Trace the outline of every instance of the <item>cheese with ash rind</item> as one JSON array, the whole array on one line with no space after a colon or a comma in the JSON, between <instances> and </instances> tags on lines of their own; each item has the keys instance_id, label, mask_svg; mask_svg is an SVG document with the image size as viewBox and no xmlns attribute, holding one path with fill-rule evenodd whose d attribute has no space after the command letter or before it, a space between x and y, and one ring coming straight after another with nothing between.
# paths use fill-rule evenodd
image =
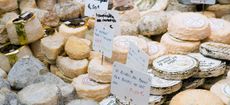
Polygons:
<instances>
[{"instance_id":1,"label":"cheese with ash rind","mask_svg":"<svg viewBox=\"0 0 230 105\"><path fill-rule=\"evenodd\" d=\"M155 59L153 62L153 74L161 78L167 79L171 79L176 80L186 79L193 76L194 75L198 72L198 62L195 58L185 55L181 55L171 54L169 55L165 55Z\"/></svg>"}]
</instances>

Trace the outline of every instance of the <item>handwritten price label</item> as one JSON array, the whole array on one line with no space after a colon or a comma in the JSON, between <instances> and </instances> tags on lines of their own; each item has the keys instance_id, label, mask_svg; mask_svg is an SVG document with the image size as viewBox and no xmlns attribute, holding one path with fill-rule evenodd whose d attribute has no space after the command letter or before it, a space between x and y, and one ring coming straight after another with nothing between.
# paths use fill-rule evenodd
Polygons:
<instances>
[{"instance_id":1,"label":"handwritten price label","mask_svg":"<svg viewBox=\"0 0 230 105\"><path fill-rule=\"evenodd\" d=\"M148 105L150 92L151 80L151 76L146 73L144 73L140 71L135 70L131 68L127 67L127 65L115 62L113 65L113 73L111 85L111 93L115 95L119 100L123 100L132 104L130 105Z\"/></svg>"},{"instance_id":2,"label":"handwritten price label","mask_svg":"<svg viewBox=\"0 0 230 105\"><path fill-rule=\"evenodd\" d=\"M95 17L95 11L98 10L108 10L108 4L109 4L108 0L85 0L85 16L94 17Z\"/></svg>"}]
</instances>

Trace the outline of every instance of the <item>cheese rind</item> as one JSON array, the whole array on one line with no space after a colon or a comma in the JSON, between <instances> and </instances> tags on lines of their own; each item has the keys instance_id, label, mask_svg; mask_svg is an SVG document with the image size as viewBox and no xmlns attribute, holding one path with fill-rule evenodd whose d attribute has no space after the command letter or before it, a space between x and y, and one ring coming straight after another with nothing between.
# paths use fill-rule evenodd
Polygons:
<instances>
[{"instance_id":1,"label":"cheese rind","mask_svg":"<svg viewBox=\"0 0 230 105\"><path fill-rule=\"evenodd\" d=\"M204 78L192 78L194 77L190 78L185 80L183 80L183 84L182 88L183 90L192 89L198 88L200 86L204 84L205 80Z\"/></svg>"},{"instance_id":2,"label":"cheese rind","mask_svg":"<svg viewBox=\"0 0 230 105\"><path fill-rule=\"evenodd\" d=\"M214 59L210 58L208 58L204 56L199 53L190 53L192 54L187 54L190 56L196 58L199 62L199 72L195 75L193 76L199 78L215 77L219 76L225 73L226 69L226 63L219 60Z\"/></svg>"},{"instance_id":3,"label":"cheese rind","mask_svg":"<svg viewBox=\"0 0 230 105\"><path fill-rule=\"evenodd\" d=\"M83 74L85 75L81 75L76 78L74 78L72 84L75 88L77 92L77 95L81 98L86 99L90 99L98 101L100 101L106 97L110 94L110 84L100 84L95 82L89 79L88 74Z\"/></svg>"},{"instance_id":4,"label":"cheese rind","mask_svg":"<svg viewBox=\"0 0 230 105\"><path fill-rule=\"evenodd\" d=\"M193 52L198 52L200 44L200 41L185 41L175 38L172 36L171 35L173 34L167 33L163 35L161 39L160 43L165 46L166 49L169 54L187 54Z\"/></svg>"},{"instance_id":5,"label":"cheese rind","mask_svg":"<svg viewBox=\"0 0 230 105\"><path fill-rule=\"evenodd\" d=\"M169 105L190 105L188 104L195 105L224 105L224 104L219 97L218 97L209 91L208 90L196 89L188 89L190 90L186 90L181 92L172 98L172 100L171 100Z\"/></svg>"},{"instance_id":6,"label":"cheese rind","mask_svg":"<svg viewBox=\"0 0 230 105\"><path fill-rule=\"evenodd\" d=\"M89 78L97 82L104 83L110 83L112 78L112 64L106 61L103 62L103 64L101 64L101 60L99 59L92 59L89 63L88 70L88 74Z\"/></svg>"},{"instance_id":7,"label":"cheese rind","mask_svg":"<svg viewBox=\"0 0 230 105\"><path fill-rule=\"evenodd\" d=\"M208 18L198 13L186 12L185 13L181 13L173 16L169 21L168 26L168 32L174 37L182 40L193 41L197 41L202 40L206 38L210 35L210 28Z\"/></svg>"},{"instance_id":8,"label":"cheese rind","mask_svg":"<svg viewBox=\"0 0 230 105\"><path fill-rule=\"evenodd\" d=\"M87 30L88 30L87 26L83 26L74 28L72 27L68 27L67 25L63 24L61 24L60 28L59 26L59 31L61 35L62 35L67 39L71 36L76 36L80 38L84 38Z\"/></svg>"},{"instance_id":9,"label":"cheese rind","mask_svg":"<svg viewBox=\"0 0 230 105\"><path fill-rule=\"evenodd\" d=\"M159 43L160 42L150 41L152 42L148 42L148 50L149 60L149 64L152 64L153 60L163 55L167 54L167 52L166 47Z\"/></svg>"},{"instance_id":10,"label":"cheese rind","mask_svg":"<svg viewBox=\"0 0 230 105\"><path fill-rule=\"evenodd\" d=\"M186 79L192 76L198 72L198 64L199 64L197 60L189 56L183 55L165 55L158 58L153 61L153 74L161 78L166 79L170 79L177 80Z\"/></svg>"}]
</instances>

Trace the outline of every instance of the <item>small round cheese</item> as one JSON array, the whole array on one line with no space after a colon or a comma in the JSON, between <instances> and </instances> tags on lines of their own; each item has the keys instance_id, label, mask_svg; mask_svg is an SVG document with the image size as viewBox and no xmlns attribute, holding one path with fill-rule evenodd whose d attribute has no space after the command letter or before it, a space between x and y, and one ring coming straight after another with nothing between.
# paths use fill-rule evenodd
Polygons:
<instances>
[{"instance_id":1,"label":"small round cheese","mask_svg":"<svg viewBox=\"0 0 230 105\"><path fill-rule=\"evenodd\" d=\"M61 24L60 28L59 26L59 31L61 35L62 35L67 39L71 36L76 36L82 38L86 37L85 36L85 34L87 30L88 29L86 25L85 26L77 27L72 28L74 27L68 27L67 25L63 24Z\"/></svg>"},{"instance_id":2,"label":"small round cheese","mask_svg":"<svg viewBox=\"0 0 230 105\"><path fill-rule=\"evenodd\" d=\"M199 72L195 75L194 76L194 77L203 78L212 77L216 77L221 75L225 73L226 69L226 63L219 60L214 59L210 58L208 58L204 56L199 53L190 53L192 54L187 54L190 56L196 58L199 62Z\"/></svg>"},{"instance_id":3,"label":"small round cheese","mask_svg":"<svg viewBox=\"0 0 230 105\"><path fill-rule=\"evenodd\" d=\"M186 54L192 52L198 52L200 44L200 42L198 41L186 41L180 40L171 36L173 34L167 33L163 35L161 39L160 43L165 46L168 53L173 54Z\"/></svg>"},{"instance_id":4,"label":"small round cheese","mask_svg":"<svg viewBox=\"0 0 230 105\"><path fill-rule=\"evenodd\" d=\"M132 42L133 43L142 50L146 52L148 51L148 49L147 42L143 39L136 36L118 36L114 38L113 41L113 45L112 58L110 59L106 58L107 60L112 61L112 62L117 61L121 63L125 63L126 61L129 48L129 42Z\"/></svg>"},{"instance_id":5,"label":"small round cheese","mask_svg":"<svg viewBox=\"0 0 230 105\"><path fill-rule=\"evenodd\" d=\"M122 11L121 9L121 11L117 10L119 12L120 16L120 20L123 21L133 23L137 23L141 17L141 15L137 7L132 7L131 9ZM115 8L114 8L115 10L117 9Z\"/></svg>"},{"instance_id":6,"label":"small round cheese","mask_svg":"<svg viewBox=\"0 0 230 105\"><path fill-rule=\"evenodd\" d=\"M211 31L211 35L209 36L209 40L216 42L228 44L230 44L230 22L226 21L222 19L221 19L212 18L208 20L210 20Z\"/></svg>"},{"instance_id":7,"label":"small round cheese","mask_svg":"<svg viewBox=\"0 0 230 105\"><path fill-rule=\"evenodd\" d=\"M68 58L70 57L65 57L59 56L56 61L57 67L63 72L65 76L72 78L76 77L87 72L88 62L88 60L87 59L79 60L75 60Z\"/></svg>"},{"instance_id":8,"label":"small round cheese","mask_svg":"<svg viewBox=\"0 0 230 105\"><path fill-rule=\"evenodd\" d=\"M190 90L183 91L178 94L171 99L173 100L171 100L169 105L224 105L224 104L219 97L218 97L209 91L200 89L188 89Z\"/></svg>"},{"instance_id":9,"label":"small round cheese","mask_svg":"<svg viewBox=\"0 0 230 105\"><path fill-rule=\"evenodd\" d=\"M205 10L210 11L215 13L217 18L219 18L225 15L230 13L230 4L220 5L222 4L214 4L216 5L211 5Z\"/></svg>"},{"instance_id":10,"label":"small round cheese","mask_svg":"<svg viewBox=\"0 0 230 105\"><path fill-rule=\"evenodd\" d=\"M216 83L211 87L210 91L215 94L221 99L222 99L223 102L227 105L230 103L230 79L225 79L221 80Z\"/></svg>"},{"instance_id":11,"label":"small round cheese","mask_svg":"<svg viewBox=\"0 0 230 105\"><path fill-rule=\"evenodd\" d=\"M167 54L167 50L166 50L165 46L164 46L158 42L152 41L150 42L148 42L148 50L149 60L149 64L152 64L153 60L156 59L156 58L161 56Z\"/></svg>"},{"instance_id":12,"label":"small round cheese","mask_svg":"<svg viewBox=\"0 0 230 105\"><path fill-rule=\"evenodd\" d=\"M98 101L100 101L106 97L110 94L110 84L100 84L89 79L88 74L83 74L85 75L81 75L76 78L74 78L72 84L75 88L77 92L78 97L86 99L90 99Z\"/></svg>"},{"instance_id":13,"label":"small round cheese","mask_svg":"<svg viewBox=\"0 0 230 105\"><path fill-rule=\"evenodd\" d=\"M179 90L182 86L182 81L178 80L168 80L162 79L158 77L154 76L156 75L150 74L152 78L152 80L150 94L157 95L165 95L170 94Z\"/></svg>"},{"instance_id":14,"label":"small round cheese","mask_svg":"<svg viewBox=\"0 0 230 105\"><path fill-rule=\"evenodd\" d=\"M197 60L196 59L189 56L183 55L165 55L158 58L153 61L153 74L161 78L168 79L175 79L177 80L186 79L192 76L197 73L198 69L198 64L199 64Z\"/></svg>"},{"instance_id":15,"label":"small round cheese","mask_svg":"<svg viewBox=\"0 0 230 105\"><path fill-rule=\"evenodd\" d=\"M78 60L88 58L91 50L89 45L85 42L85 40L74 36L70 36L72 37L69 37L65 45L65 51L70 58Z\"/></svg>"},{"instance_id":16,"label":"small round cheese","mask_svg":"<svg viewBox=\"0 0 230 105\"><path fill-rule=\"evenodd\" d=\"M168 32L174 37L183 40L193 41L197 41L202 40L206 38L210 35L210 28L208 18L198 13L186 12L188 13L180 13L176 15L173 16L169 21L168 28Z\"/></svg>"},{"instance_id":17,"label":"small round cheese","mask_svg":"<svg viewBox=\"0 0 230 105\"><path fill-rule=\"evenodd\" d=\"M104 83L110 83L112 78L112 64L106 61L103 61L103 64L101 64L101 59L92 59L89 63L88 70L88 74L89 78L97 82Z\"/></svg>"}]
</instances>

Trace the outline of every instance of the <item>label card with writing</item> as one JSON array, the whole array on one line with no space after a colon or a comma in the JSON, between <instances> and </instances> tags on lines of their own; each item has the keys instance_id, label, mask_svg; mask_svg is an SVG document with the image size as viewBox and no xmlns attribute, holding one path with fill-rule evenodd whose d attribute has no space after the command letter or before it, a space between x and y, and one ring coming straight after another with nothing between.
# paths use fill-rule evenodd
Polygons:
<instances>
[{"instance_id":1,"label":"label card with writing","mask_svg":"<svg viewBox=\"0 0 230 105\"><path fill-rule=\"evenodd\" d=\"M95 15L95 11L98 10L108 10L108 8L109 0L85 0L85 16L94 17Z\"/></svg>"},{"instance_id":2,"label":"label card with writing","mask_svg":"<svg viewBox=\"0 0 230 105\"><path fill-rule=\"evenodd\" d=\"M137 47L134 43L130 42L128 43L130 43L129 46L129 50L126 64L130 67L134 67L137 71L138 70L142 71L147 72L148 68L149 60L149 56L143 51Z\"/></svg>"},{"instance_id":3,"label":"label card with writing","mask_svg":"<svg viewBox=\"0 0 230 105\"><path fill-rule=\"evenodd\" d=\"M216 2L216 0L191 0L191 3L200 4L215 4Z\"/></svg>"},{"instance_id":4,"label":"label card with writing","mask_svg":"<svg viewBox=\"0 0 230 105\"><path fill-rule=\"evenodd\" d=\"M151 80L151 76L146 73L139 71L136 70L127 66L127 65L116 62L113 65L113 69L111 87L111 93L115 95L118 99L126 102L130 102L131 105L148 105L150 92Z\"/></svg>"},{"instance_id":5,"label":"label card with writing","mask_svg":"<svg viewBox=\"0 0 230 105\"><path fill-rule=\"evenodd\" d=\"M108 10L99 10L101 11L96 11L96 21L94 31L93 49L94 50L103 53L104 56L111 58L112 54L113 42L113 38L119 31L120 33L119 22L119 14L117 12Z\"/></svg>"}]
</instances>

